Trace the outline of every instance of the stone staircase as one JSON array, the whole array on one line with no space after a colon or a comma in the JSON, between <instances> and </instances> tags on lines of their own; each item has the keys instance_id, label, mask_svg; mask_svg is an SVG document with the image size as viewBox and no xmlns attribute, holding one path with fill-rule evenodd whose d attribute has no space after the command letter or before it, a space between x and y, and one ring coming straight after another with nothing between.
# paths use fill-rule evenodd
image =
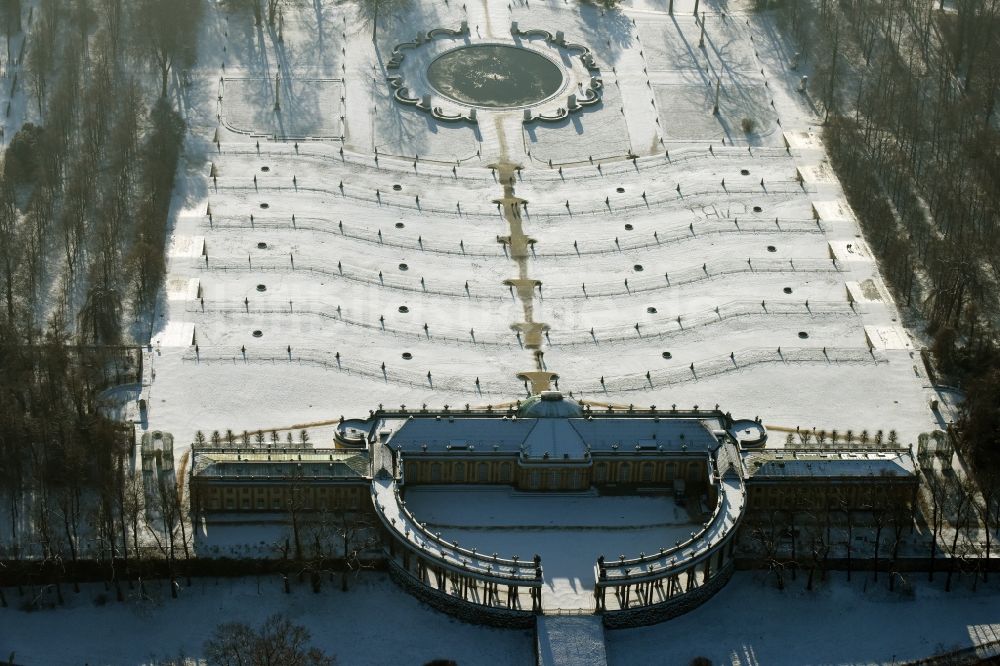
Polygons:
<instances>
[{"instance_id":1,"label":"stone staircase","mask_svg":"<svg viewBox=\"0 0 1000 666\"><path fill-rule=\"evenodd\" d=\"M540 666L607 666L607 657L605 643L605 636L602 618L596 615L540 615L536 622L536 663Z\"/></svg>"}]
</instances>

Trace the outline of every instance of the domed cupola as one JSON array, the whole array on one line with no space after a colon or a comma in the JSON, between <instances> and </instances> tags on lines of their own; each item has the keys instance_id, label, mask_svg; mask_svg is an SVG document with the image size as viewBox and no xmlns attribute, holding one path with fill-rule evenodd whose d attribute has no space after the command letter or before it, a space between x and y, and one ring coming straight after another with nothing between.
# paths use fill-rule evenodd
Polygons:
<instances>
[{"instance_id":1,"label":"domed cupola","mask_svg":"<svg viewBox=\"0 0 1000 666\"><path fill-rule=\"evenodd\" d=\"M577 401L566 397L559 391L543 391L538 395L532 396L522 403L517 413L519 418L571 418L583 416L583 409Z\"/></svg>"}]
</instances>

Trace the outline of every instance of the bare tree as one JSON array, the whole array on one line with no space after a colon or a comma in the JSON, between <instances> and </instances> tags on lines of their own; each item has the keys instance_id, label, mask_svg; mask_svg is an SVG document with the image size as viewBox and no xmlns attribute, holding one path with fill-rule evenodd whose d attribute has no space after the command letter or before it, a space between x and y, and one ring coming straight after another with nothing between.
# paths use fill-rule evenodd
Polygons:
<instances>
[{"instance_id":1,"label":"bare tree","mask_svg":"<svg viewBox=\"0 0 1000 666\"><path fill-rule=\"evenodd\" d=\"M196 0L142 0L138 14L141 22L142 35L139 39L145 50L148 58L160 74L161 85L160 96L166 98L169 77L176 65L185 66L192 62L194 57L192 39L193 30L198 18L201 3Z\"/></svg>"},{"instance_id":2,"label":"bare tree","mask_svg":"<svg viewBox=\"0 0 1000 666\"><path fill-rule=\"evenodd\" d=\"M412 0L363 0L358 6L359 14L364 22L372 24L372 41L376 43L377 37L377 29L379 19L387 17L392 18L403 15L407 9L412 5Z\"/></svg>"},{"instance_id":3,"label":"bare tree","mask_svg":"<svg viewBox=\"0 0 1000 666\"><path fill-rule=\"evenodd\" d=\"M933 470L928 470L926 477L932 506L931 523L930 562L928 574L928 580L933 582L938 546L938 541L943 528L945 513L945 504L947 500L947 491L943 482Z\"/></svg>"},{"instance_id":4,"label":"bare tree","mask_svg":"<svg viewBox=\"0 0 1000 666\"><path fill-rule=\"evenodd\" d=\"M984 583L988 581L989 562L991 556L993 532L996 528L998 523L998 513L1000 513L1000 489L998 489L998 481L996 473L987 473L981 476L981 482L980 491L981 501L976 501L974 505L979 518L983 524L984 544L982 574Z\"/></svg>"},{"instance_id":5,"label":"bare tree","mask_svg":"<svg viewBox=\"0 0 1000 666\"><path fill-rule=\"evenodd\" d=\"M92 284L88 291L86 301L80 313L80 328L83 335L83 340L98 344L116 344L119 340L121 325L122 303L121 294L114 288L105 284Z\"/></svg>"},{"instance_id":6,"label":"bare tree","mask_svg":"<svg viewBox=\"0 0 1000 666\"><path fill-rule=\"evenodd\" d=\"M324 516L324 520L339 543L339 551L343 560L344 566L341 573L341 591L348 591L348 572L358 573L363 566L362 556L365 551L377 544L377 539L374 522L367 516L358 510L344 507L340 507Z\"/></svg>"},{"instance_id":7,"label":"bare tree","mask_svg":"<svg viewBox=\"0 0 1000 666\"><path fill-rule=\"evenodd\" d=\"M778 556L779 547L781 536L785 523L779 520L779 511L772 510L768 512L766 523L757 523L751 533L752 539L758 544L768 568L768 573L774 575L779 590L783 590L785 585L784 576L784 564Z\"/></svg>"},{"instance_id":8,"label":"bare tree","mask_svg":"<svg viewBox=\"0 0 1000 666\"><path fill-rule=\"evenodd\" d=\"M816 568L820 569L822 579L826 579L826 563L830 548L829 541L829 511L824 510L825 502L823 506L817 506L815 510L804 515L810 523L805 531L809 548L807 561L808 571L806 586L807 591L813 590ZM825 514L821 519L819 511Z\"/></svg>"},{"instance_id":9,"label":"bare tree","mask_svg":"<svg viewBox=\"0 0 1000 666\"><path fill-rule=\"evenodd\" d=\"M958 497L950 497L950 507L952 511L952 523L953 533L949 553L951 559L946 578L945 591L951 591L952 577L961 556L958 547L960 536L969 519L971 494L966 488L958 487Z\"/></svg>"},{"instance_id":10,"label":"bare tree","mask_svg":"<svg viewBox=\"0 0 1000 666\"><path fill-rule=\"evenodd\" d=\"M183 519L176 484L172 473L156 472L155 487L146 496L147 503L145 513L147 532L154 540L162 556L166 559L172 597L177 598L176 569L175 565L176 555L176 543Z\"/></svg>"},{"instance_id":11,"label":"bare tree","mask_svg":"<svg viewBox=\"0 0 1000 666\"><path fill-rule=\"evenodd\" d=\"M40 4L28 48L27 57L28 71L40 116L42 114L47 97L48 84L55 62L62 13L62 9L56 0L44 0Z\"/></svg>"},{"instance_id":12,"label":"bare tree","mask_svg":"<svg viewBox=\"0 0 1000 666\"><path fill-rule=\"evenodd\" d=\"M20 33L22 28L21 19L22 8L21 4L21 0L11 0L0 7L0 14L4 23L5 34L9 45L13 34ZM11 55L8 52L8 60Z\"/></svg>"},{"instance_id":13,"label":"bare tree","mask_svg":"<svg viewBox=\"0 0 1000 666\"><path fill-rule=\"evenodd\" d=\"M225 623L218 625L204 645L205 658L209 666L333 666L336 660L317 648L309 646L310 632L303 626L294 624L285 616L277 614L268 618L259 627L254 628L244 623Z\"/></svg>"},{"instance_id":14,"label":"bare tree","mask_svg":"<svg viewBox=\"0 0 1000 666\"><path fill-rule=\"evenodd\" d=\"M845 517L846 533L845 545L847 570L847 580L851 581L853 564L854 514L850 503L850 499L846 491L839 490L835 496L839 509L843 512Z\"/></svg>"},{"instance_id":15,"label":"bare tree","mask_svg":"<svg viewBox=\"0 0 1000 666\"><path fill-rule=\"evenodd\" d=\"M286 0L266 0L267 6L268 24L272 26L274 25L279 9Z\"/></svg>"},{"instance_id":16,"label":"bare tree","mask_svg":"<svg viewBox=\"0 0 1000 666\"><path fill-rule=\"evenodd\" d=\"M297 563L301 564L303 560L303 513L312 508L309 504L307 492L301 467L296 466L289 481L285 498L285 506L294 546L294 558Z\"/></svg>"},{"instance_id":17,"label":"bare tree","mask_svg":"<svg viewBox=\"0 0 1000 666\"><path fill-rule=\"evenodd\" d=\"M868 497L867 508L871 516L872 524L875 528L875 537L873 555L873 568L874 580L878 581L879 566L879 562L881 551L882 534L890 517L890 511L886 505L884 493L877 486L872 486L869 490Z\"/></svg>"},{"instance_id":18,"label":"bare tree","mask_svg":"<svg viewBox=\"0 0 1000 666\"><path fill-rule=\"evenodd\" d=\"M891 512L890 516L891 534L892 542L890 552L890 560L888 569L889 587L889 591L894 591L896 580L899 575L897 568L900 547L903 542L903 535L906 527L912 523L912 518L901 511L897 510Z\"/></svg>"},{"instance_id":19,"label":"bare tree","mask_svg":"<svg viewBox=\"0 0 1000 666\"><path fill-rule=\"evenodd\" d=\"M122 545L127 565L130 540L133 556L137 559L141 557L138 543L144 506L143 498L144 492L141 478L126 460L121 460L119 464L121 468L118 492L118 512L121 521Z\"/></svg>"},{"instance_id":20,"label":"bare tree","mask_svg":"<svg viewBox=\"0 0 1000 666\"><path fill-rule=\"evenodd\" d=\"M261 7L262 0L227 0L227 4L232 8L240 10L245 10L249 9L252 13L254 17L254 24L260 26L263 19Z\"/></svg>"}]
</instances>

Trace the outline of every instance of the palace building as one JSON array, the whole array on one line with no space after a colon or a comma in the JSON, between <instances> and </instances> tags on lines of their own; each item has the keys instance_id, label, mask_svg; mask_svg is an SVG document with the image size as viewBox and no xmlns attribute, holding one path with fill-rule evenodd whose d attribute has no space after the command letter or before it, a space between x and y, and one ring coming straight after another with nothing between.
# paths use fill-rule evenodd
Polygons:
<instances>
[{"instance_id":1,"label":"palace building","mask_svg":"<svg viewBox=\"0 0 1000 666\"><path fill-rule=\"evenodd\" d=\"M531 398L510 413L500 416L487 414L465 415L461 413L422 419L419 415L388 416L379 420L375 426L376 437L393 452L396 465L403 460L403 477L408 484L427 483L506 484L522 490L580 491L593 487L622 490L643 486L704 485L712 453L720 442L705 420L677 415L671 418L642 414L620 415L596 414L556 392L547 392Z\"/></svg>"},{"instance_id":2,"label":"palace building","mask_svg":"<svg viewBox=\"0 0 1000 666\"><path fill-rule=\"evenodd\" d=\"M585 585L591 608L610 627L652 623L667 619L698 605L723 586L734 568L736 538L745 517L756 512L815 509L907 511L914 501L919 475L910 450L800 450L767 446L767 431L759 420L736 420L717 408L689 410L598 406L580 402L552 390L509 406L472 409L373 410L367 419L341 421L332 448L272 449L195 448L191 477L192 508L204 517L220 512L271 512L336 510L373 512L381 526L385 561L394 580L430 605L468 620L508 626L527 626L546 608L545 585L550 574L542 557L506 558L449 540L412 513L406 502L406 489L500 487L527 494L568 493L670 497L698 520L680 538L651 552L629 553L629 543L615 543L615 532L608 532L608 552L626 553L611 561L594 552L592 581Z\"/></svg>"},{"instance_id":3,"label":"palace building","mask_svg":"<svg viewBox=\"0 0 1000 666\"><path fill-rule=\"evenodd\" d=\"M746 457L749 479L749 506L750 510L795 509L863 509L867 508L903 510L915 504L918 485L915 460L909 449L897 449L885 451L825 450L796 449L786 450L774 449L751 454Z\"/></svg>"},{"instance_id":4,"label":"palace building","mask_svg":"<svg viewBox=\"0 0 1000 666\"><path fill-rule=\"evenodd\" d=\"M368 488L370 484L370 463L366 453L336 449L313 448L307 449L261 449L207 447L195 449L190 485L193 513L286 511L293 505L302 511L341 510L360 510L368 507Z\"/></svg>"}]
</instances>

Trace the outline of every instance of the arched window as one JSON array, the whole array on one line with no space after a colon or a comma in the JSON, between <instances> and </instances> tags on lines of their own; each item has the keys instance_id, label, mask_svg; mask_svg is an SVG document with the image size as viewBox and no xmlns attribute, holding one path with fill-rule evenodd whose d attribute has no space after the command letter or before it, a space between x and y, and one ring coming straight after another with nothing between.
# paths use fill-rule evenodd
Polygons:
<instances>
[{"instance_id":1,"label":"arched window","mask_svg":"<svg viewBox=\"0 0 1000 666\"><path fill-rule=\"evenodd\" d=\"M644 462L641 467L641 480L644 482L652 482L654 478L654 466L652 462Z\"/></svg>"},{"instance_id":2,"label":"arched window","mask_svg":"<svg viewBox=\"0 0 1000 666\"><path fill-rule=\"evenodd\" d=\"M511 482L512 478L511 471L511 464L507 462L503 462L500 467L500 481L507 483Z\"/></svg>"},{"instance_id":3,"label":"arched window","mask_svg":"<svg viewBox=\"0 0 1000 666\"><path fill-rule=\"evenodd\" d=\"M478 481L484 483L489 481L489 464L484 462L478 464Z\"/></svg>"},{"instance_id":4,"label":"arched window","mask_svg":"<svg viewBox=\"0 0 1000 666\"><path fill-rule=\"evenodd\" d=\"M466 467L464 462L455 463L453 470L453 481L458 482L464 482L466 479Z\"/></svg>"},{"instance_id":5,"label":"arched window","mask_svg":"<svg viewBox=\"0 0 1000 666\"><path fill-rule=\"evenodd\" d=\"M607 482L608 474L608 468L607 463L601 462L596 465L594 469L594 477L595 483L603 483Z\"/></svg>"},{"instance_id":6,"label":"arched window","mask_svg":"<svg viewBox=\"0 0 1000 666\"><path fill-rule=\"evenodd\" d=\"M621 463L618 470L618 481L621 483L628 483L631 479L631 467L630 463Z\"/></svg>"},{"instance_id":7,"label":"arched window","mask_svg":"<svg viewBox=\"0 0 1000 666\"><path fill-rule=\"evenodd\" d=\"M440 482L442 472L440 463L435 462L431 464L430 475L430 482Z\"/></svg>"}]
</instances>

